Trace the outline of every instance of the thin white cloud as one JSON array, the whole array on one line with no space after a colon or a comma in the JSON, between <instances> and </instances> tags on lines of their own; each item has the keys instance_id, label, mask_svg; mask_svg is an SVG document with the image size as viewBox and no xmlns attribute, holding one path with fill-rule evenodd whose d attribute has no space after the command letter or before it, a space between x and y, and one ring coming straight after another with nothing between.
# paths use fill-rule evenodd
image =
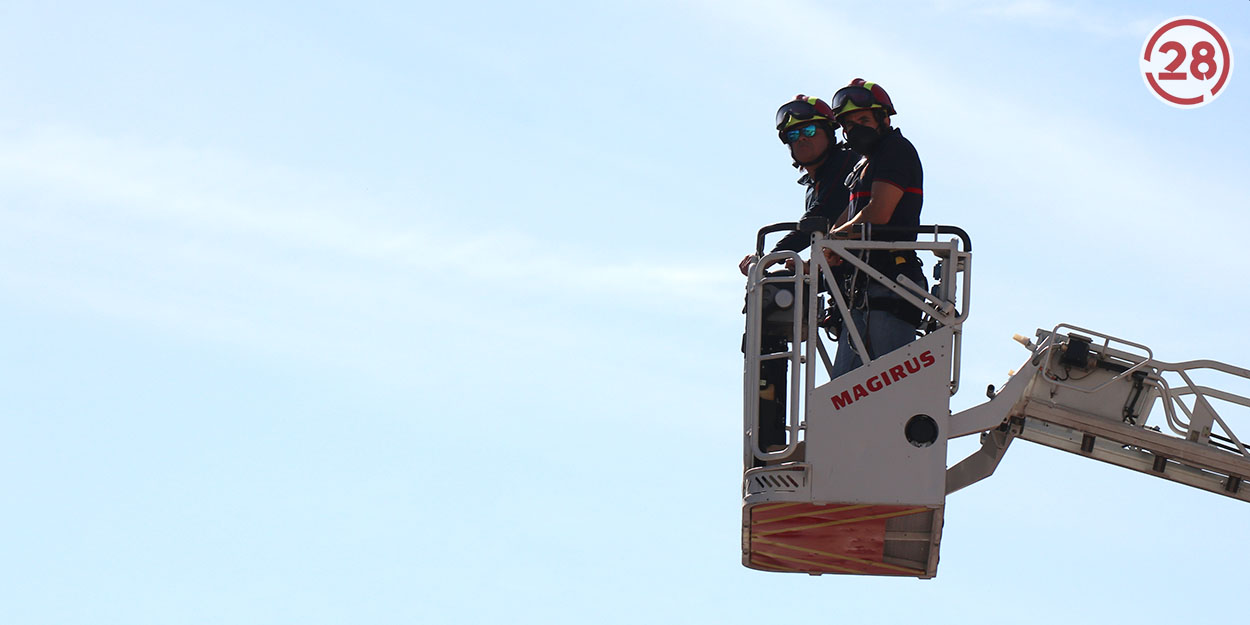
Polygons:
<instances>
[{"instance_id":1,"label":"thin white cloud","mask_svg":"<svg viewBox=\"0 0 1250 625\"><path fill-rule=\"evenodd\" d=\"M422 210L378 204L365 192L264 163L185 147L155 146L61 129L33 130L0 138L0 238L7 239L0 276L10 293L51 307L88 311L238 343L293 349L311 343L335 353L354 350L380 326L409 326L413 339L434 321L455 326L486 322L497 313L489 298L539 294L581 294L621 301L652 299L689 303L721 300L726 289L741 288L731 269L687 262L669 265L644 259L605 260L593 250L553 246L520 233L484 230L466 237L462 229L450 233L422 220Z\"/></svg>"},{"instance_id":2,"label":"thin white cloud","mask_svg":"<svg viewBox=\"0 0 1250 625\"><path fill-rule=\"evenodd\" d=\"M1141 37L1154 25L1152 21L1124 15L1107 15L1102 8L1087 3L1078 5L1047 0L1015 0L1007 1L981 0L938 0L932 4L943 12L955 12L998 19L1027 23L1050 28L1082 32L1110 38L1121 37Z\"/></svg>"},{"instance_id":3,"label":"thin white cloud","mask_svg":"<svg viewBox=\"0 0 1250 625\"><path fill-rule=\"evenodd\" d=\"M41 129L0 141L0 179L11 191L24 189L34 191L42 201L97 206L113 215L196 228L208 232L257 235L286 242L365 256L375 255L397 247L426 245L430 241L414 240L421 234L412 230L395 232L348 217L363 199L349 191L272 164L246 161L229 155L182 147L154 146L55 129Z\"/></svg>"}]
</instances>

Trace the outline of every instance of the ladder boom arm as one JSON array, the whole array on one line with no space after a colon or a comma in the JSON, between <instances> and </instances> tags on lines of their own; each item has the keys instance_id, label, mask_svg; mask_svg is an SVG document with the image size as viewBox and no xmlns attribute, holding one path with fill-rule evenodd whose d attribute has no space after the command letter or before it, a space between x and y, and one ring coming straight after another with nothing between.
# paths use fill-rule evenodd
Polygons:
<instances>
[{"instance_id":1,"label":"ladder boom arm","mask_svg":"<svg viewBox=\"0 0 1250 625\"><path fill-rule=\"evenodd\" d=\"M1250 451L1231 429L1231 414L1220 415L1215 402L1238 409L1250 408L1250 399L1234 393L1194 383L1191 373L1201 368L1236 377L1239 383L1250 383L1250 370L1207 359L1170 364L1155 360L1147 347L1074 326L1061 325L1050 331L1038 330L1040 341L1029 360L989 401L951 416L949 428L950 438L981 432L982 447L946 471L947 494L991 476L1015 437L1250 502L1250 490L1241 486L1250 476ZM1169 432L1146 423L1152 407L1161 403ZM1166 381L1165 373L1181 378L1175 388ZM1087 333L1103 341L1072 332L1060 333L1061 328Z\"/></svg>"}]
</instances>

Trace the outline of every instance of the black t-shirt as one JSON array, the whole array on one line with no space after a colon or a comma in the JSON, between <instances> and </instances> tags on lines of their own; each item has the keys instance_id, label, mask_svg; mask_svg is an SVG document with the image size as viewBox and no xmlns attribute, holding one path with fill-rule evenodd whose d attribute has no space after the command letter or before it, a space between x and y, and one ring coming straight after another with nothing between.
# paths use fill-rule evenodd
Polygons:
<instances>
[{"instance_id":1,"label":"black t-shirt","mask_svg":"<svg viewBox=\"0 0 1250 625\"><path fill-rule=\"evenodd\" d=\"M923 172L918 154L911 142L904 137L898 129L889 129L881 138L872 155L858 165L846 182L850 189L850 216L854 216L864 209L871 199L873 182L888 183L902 190L903 194L886 226L919 226L923 197ZM916 241L916 235L875 235L871 237L876 240Z\"/></svg>"},{"instance_id":2,"label":"black t-shirt","mask_svg":"<svg viewBox=\"0 0 1250 625\"><path fill-rule=\"evenodd\" d=\"M806 174L797 181L807 187L804 218L818 216L827 218L832 225L847 207L850 200L850 192L845 185L847 178L856 164L858 155L848 149L832 147L824 164L811 174ZM799 232L791 232L781 239L772 250L802 251L810 245L811 235Z\"/></svg>"}]
</instances>

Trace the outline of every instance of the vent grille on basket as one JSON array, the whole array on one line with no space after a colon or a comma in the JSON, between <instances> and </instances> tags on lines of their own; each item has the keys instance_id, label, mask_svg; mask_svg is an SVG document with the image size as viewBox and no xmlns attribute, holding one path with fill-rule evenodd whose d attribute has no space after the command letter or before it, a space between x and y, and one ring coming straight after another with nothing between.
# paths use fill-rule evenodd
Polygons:
<instances>
[{"instance_id":1,"label":"vent grille on basket","mask_svg":"<svg viewBox=\"0 0 1250 625\"><path fill-rule=\"evenodd\" d=\"M750 492L779 491L792 491L802 488L805 483L805 471L792 469L783 471L758 473L750 478Z\"/></svg>"}]
</instances>

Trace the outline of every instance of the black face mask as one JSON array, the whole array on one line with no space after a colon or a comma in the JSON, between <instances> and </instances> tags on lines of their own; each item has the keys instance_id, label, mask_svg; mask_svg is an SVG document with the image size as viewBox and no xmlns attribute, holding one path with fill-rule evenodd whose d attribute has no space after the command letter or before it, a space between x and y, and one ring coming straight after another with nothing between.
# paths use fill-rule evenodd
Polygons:
<instances>
[{"instance_id":1,"label":"black face mask","mask_svg":"<svg viewBox=\"0 0 1250 625\"><path fill-rule=\"evenodd\" d=\"M880 132L870 127L860 125L856 125L845 132L848 143L852 150L863 156L869 156L875 149L881 137Z\"/></svg>"}]
</instances>

